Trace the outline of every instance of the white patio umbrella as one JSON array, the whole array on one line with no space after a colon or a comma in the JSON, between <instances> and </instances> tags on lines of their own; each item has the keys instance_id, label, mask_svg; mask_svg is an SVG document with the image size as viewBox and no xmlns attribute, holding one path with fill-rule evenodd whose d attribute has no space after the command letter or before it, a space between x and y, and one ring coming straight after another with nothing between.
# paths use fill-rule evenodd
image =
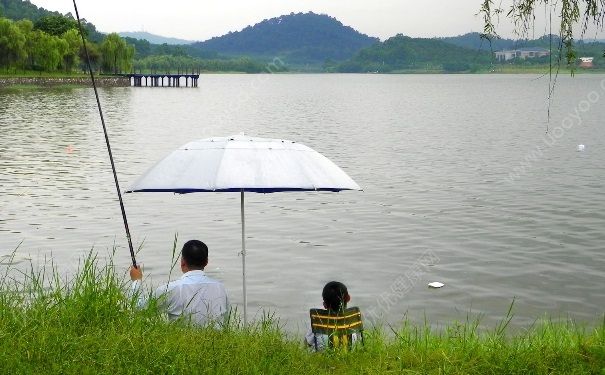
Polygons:
<instances>
[{"instance_id":1,"label":"white patio umbrella","mask_svg":"<svg viewBox=\"0 0 605 375\"><path fill-rule=\"evenodd\" d=\"M244 325L247 321L246 265L244 192L269 193L288 191L323 191L362 190L344 171L327 158L305 145L287 140L258 138L243 136L209 138L187 143L160 161L137 180L127 192L169 192L178 193L209 192L241 192L242 260Z\"/></svg>"}]
</instances>

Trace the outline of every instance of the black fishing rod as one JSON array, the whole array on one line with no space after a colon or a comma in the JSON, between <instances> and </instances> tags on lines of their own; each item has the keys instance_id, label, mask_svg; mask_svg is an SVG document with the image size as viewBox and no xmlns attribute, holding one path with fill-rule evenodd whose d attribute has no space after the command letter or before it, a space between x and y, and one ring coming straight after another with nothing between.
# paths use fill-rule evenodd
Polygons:
<instances>
[{"instance_id":1,"label":"black fishing rod","mask_svg":"<svg viewBox=\"0 0 605 375\"><path fill-rule=\"evenodd\" d=\"M73 0L73 3L76 15L79 30L82 40L88 68L90 75L96 99L98 109L101 121L106 143L114 178L117 193L121 210L124 225L128 242L132 263L135 268L137 267L135 255L133 247L129 228L125 209L120 188L113 157L109 139L103 115L95 80L87 48L85 35L83 30L76 3L76 0Z\"/></svg>"}]
</instances>

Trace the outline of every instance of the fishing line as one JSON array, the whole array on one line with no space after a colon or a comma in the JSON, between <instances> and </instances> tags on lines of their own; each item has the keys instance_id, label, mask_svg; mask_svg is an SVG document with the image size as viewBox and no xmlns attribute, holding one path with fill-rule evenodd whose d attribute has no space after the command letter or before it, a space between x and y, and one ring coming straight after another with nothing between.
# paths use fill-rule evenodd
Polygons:
<instances>
[{"instance_id":1,"label":"fishing line","mask_svg":"<svg viewBox=\"0 0 605 375\"><path fill-rule=\"evenodd\" d=\"M547 7L549 12L549 83L548 102L547 117L546 130L546 134L548 134L551 115L550 113L551 111L553 89L553 78L552 73L553 69L552 62L552 46L553 42L552 25L552 4L549 8L547 3L544 7Z\"/></svg>"},{"instance_id":2,"label":"fishing line","mask_svg":"<svg viewBox=\"0 0 605 375\"><path fill-rule=\"evenodd\" d=\"M100 102L95 80L87 48L86 41L78 11L76 0L73 0L73 3L76 15L79 30L82 40L88 68L90 75L96 99L98 109L101 121L107 148L113 173L114 179L124 225L129 247L132 263L136 269L137 265L129 228L125 209L120 188L113 157L109 139Z\"/></svg>"}]
</instances>

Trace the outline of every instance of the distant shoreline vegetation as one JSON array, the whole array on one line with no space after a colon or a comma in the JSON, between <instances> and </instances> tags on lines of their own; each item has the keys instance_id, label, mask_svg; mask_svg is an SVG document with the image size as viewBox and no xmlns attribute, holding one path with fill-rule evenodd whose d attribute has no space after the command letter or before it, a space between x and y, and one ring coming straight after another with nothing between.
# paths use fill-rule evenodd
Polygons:
<instances>
[{"instance_id":1,"label":"distant shoreline vegetation","mask_svg":"<svg viewBox=\"0 0 605 375\"><path fill-rule=\"evenodd\" d=\"M605 43L577 41L575 47L578 59L572 66L561 62L558 35L544 36L534 40L483 39L479 33L470 33L454 37L434 38L412 38L399 34L382 41L362 33L327 15L309 12L286 15L264 20L252 26L201 42L180 45L154 44L146 40L120 36L116 33L104 34L98 32L93 24L83 19L90 61L94 71L100 73L173 73L177 72L302 73L489 73L533 73L541 69L548 72L549 67L601 72L605 71ZM0 75L21 76L30 72L59 73L66 75L82 73L86 70L85 57L76 21L71 14L63 15L40 8L24 0L1 0L0 5ZM539 52L528 52L529 48Z\"/></svg>"},{"instance_id":2,"label":"distant shoreline vegetation","mask_svg":"<svg viewBox=\"0 0 605 375\"><path fill-rule=\"evenodd\" d=\"M288 70L270 71L265 69L258 63L252 71L246 71L242 66L238 67L236 62L232 62L233 66L225 65L228 69L205 69L192 72L196 74L290 74L296 75L301 74L327 74L400 75L494 75L520 74L543 75L549 73L549 66L540 65L528 66L511 65L507 66L498 66L491 69L485 68L470 70L449 71L439 68L433 68L403 69L384 72L369 71L365 72L349 72L327 71L321 72ZM70 73L60 72L24 71L0 71L0 88L20 86L53 87L57 86L92 87L89 74L85 72L74 72ZM95 81L99 87L126 87L131 86L128 78L121 75L114 75L110 74L104 75L95 74ZM589 70L575 70L573 74L605 74L605 69L591 69ZM164 71L156 69L142 69L135 73L154 74L164 74ZM559 70L558 74L567 74L573 71L568 68L564 67ZM188 71L180 71L185 75ZM557 72L555 67L553 74Z\"/></svg>"},{"instance_id":3,"label":"distant shoreline vegetation","mask_svg":"<svg viewBox=\"0 0 605 375\"><path fill-rule=\"evenodd\" d=\"M48 88L92 87L91 78L85 75L77 75L33 76L29 75L8 77L10 76L0 75L0 88L13 88L17 87L28 88ZM115 76L99 76L94 79L98 87L130 87L130 81L127 77Z\"/></svg>"},{"instance_id":4,"label":"distant shoreline vegetation","mask_svg":"<svg viewBox=\"0 0 605 375\"><path fill-rule=\"evenodd\" d=\"M60 73L39 75L33 74L24 74L10 75L0 73L0 89L21 88L67 88L92 87L91 81L89 76L84 74L64 74ZM503 75L525 74L540 75L548 74L548 67L537 66L532 68L527 68L511 66L498 69L494 71L487 70L483 70L471 72L448 72L437 70L405 70L382 73L367 72L365 73L350 73L308 72L286 71L272 74L353 74L372 75L376 74L383 75L484 75L492 74ZM97 76L95 80L98 87L131 87L131 82L127 77L119 76ZM270 74L267 72L253 73L249 73L233 70L235 71L206 71L200 72L204 74ZM605 69L594 69L589 71L575 71L574 74L605 74ZM571 69L561 69L558 74L569 74Z\"/></svg>"}]
</instances>

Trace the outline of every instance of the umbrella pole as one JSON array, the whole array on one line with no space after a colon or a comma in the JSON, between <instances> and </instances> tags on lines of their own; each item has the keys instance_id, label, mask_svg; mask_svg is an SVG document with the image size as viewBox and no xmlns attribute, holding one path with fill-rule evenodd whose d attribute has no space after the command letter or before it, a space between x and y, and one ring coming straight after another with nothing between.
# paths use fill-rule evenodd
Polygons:
<instances>
[{"instance_id":1,"label":"umbrella pole","mask_svg":"<svg viewBox=\"0 0 605 375\"><path fill-rule=\"evenodd\" d=\"M242 259L242 265L243 287L243 306L244 322L244 326L247 326L247 300L246 277L246 266L245 259L246 255L245 238L245 225L244 202L244 191L242 188L241 193L241 214L242 236L242 253L241 251Z\"/></svg>"}]
</instances>

